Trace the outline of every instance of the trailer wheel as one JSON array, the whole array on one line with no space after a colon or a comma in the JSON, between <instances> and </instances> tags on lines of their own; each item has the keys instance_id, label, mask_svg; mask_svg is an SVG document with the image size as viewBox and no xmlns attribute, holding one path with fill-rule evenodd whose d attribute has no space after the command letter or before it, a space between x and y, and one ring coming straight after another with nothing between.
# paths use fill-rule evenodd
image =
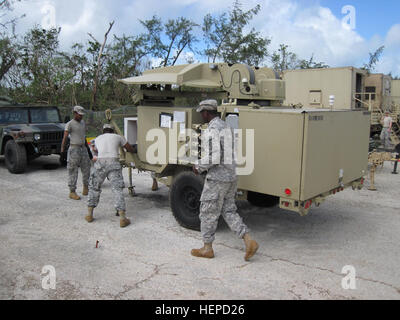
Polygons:
<instances>
[{"instance_id":1,"label":"trailer wheel","mask_svg":"<svg viewBox=\"0 0 400 320\"><path fill-rule=\"evenodd\" d=\"M27 152L25 146L21 144L17 144L14 140L10 140L6 142L4 157L5 155L5 163L8 170L12 173L17 174L22 173L26 170L27 162Z\"/></svg>"},{"instance_id":2,"label":"trailer wheel","mask_svg":"<svg viewBox=\"0 0 400 320\"><path fill-rule=\"evenodd\" d=\"M178 223L182 226L189 229L200 231L200 220L199 216L200 210L200 199L204 184L204 179L190 171L185 171L178 174L173 181L170 190L170 205L173 214Z\"/></svg>"},{"instance_id":3,"label":"trailer wheel","mask_svg":"<svg viewBox=\"0 0 400 320\"><path fill-rule=\"evenodd\" d=\"M268 195L263 194L249 191L248 194L247 200L253 205L259 207L271 207L275 206L280 203L279 202L279 197Z\"/></svg>"}]
</instances>

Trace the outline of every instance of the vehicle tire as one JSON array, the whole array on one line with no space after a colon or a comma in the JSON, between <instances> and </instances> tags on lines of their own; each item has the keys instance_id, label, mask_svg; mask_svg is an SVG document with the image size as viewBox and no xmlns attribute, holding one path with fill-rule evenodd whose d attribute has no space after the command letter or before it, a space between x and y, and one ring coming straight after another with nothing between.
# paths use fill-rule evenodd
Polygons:
<instances>
[{"instance_id":1,"label":"vehicle tire","mask_svg":"<svg viewBox=\"0 0 400 320\"><path fill-rule=\"evenodd\" d=\"M12 173L17 174L22 173L26 170L27 164L27 154L25 146L21 144L17 144L14 140L10 140L6 143L4 157L5 155L5 163L8 170Z\"/></svg>"},{"instance_id":2,"label":"vehicle tire","mask_svg":"<svg viewBox=\"0 0 400 320\"><path fill-rule=\"evenodd\" d=\"M279 197L263 194L249 191L248 193L247 200L253 205L259 207L271 207L275 206L280 203L279 202Z\"/></svg>"},{"instance_id":3,"label":"vehicle tire","mask_svg":"<svg viewBox=\"0 0 400 320\"><path fill-rule=\"evenodd\" d=\"M202 176L196 175L190 171L185 171L179 173L173 180L170 189L170 195L169 197L171 210L175 218L180 225L186 228L198 231L200 231L200 220L199 216L200 210L200 199L204 184L204 180Z\"/></svg>"}]
</instances>

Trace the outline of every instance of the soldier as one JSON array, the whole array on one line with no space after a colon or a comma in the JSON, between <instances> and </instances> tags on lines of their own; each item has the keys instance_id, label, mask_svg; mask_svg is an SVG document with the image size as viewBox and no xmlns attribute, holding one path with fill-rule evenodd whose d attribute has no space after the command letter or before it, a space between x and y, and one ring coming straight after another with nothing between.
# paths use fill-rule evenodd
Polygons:
<instances>
[{"instance_id":1,"label":"soldier","mask_svg":"<svg viewBox=\"0 0 400 320\"><path fill-rule=\"evenodd\" d=\"M389 151L391 147L390 138L391 134L392 126L393 119L390 116L389 111L385 111L385 115L386 116L382 117L382 124L383 126L380 137L382 144L383 144L386 151Z\"/></svg>"},{"instance_id":2,"label":"soldier","mask_svg":"<svg viewBox=\"0 0 400 320\"><path fill-rule=\"evenodd\" d=\"M199 164L193 167L193 171L197 174L207 172L204 186L200 201L201 201L200 210L201 230L204 246L200 249L194 249L190 252L193 256L207 258L214 258L214 252L212 247L219 218L221 214L233 232L238 236L244 240L246 248L245 260L248 261L256 252L258 248L257 242L251 239L246 226L236 211L235 198L237 187L236 165L234 159L232 146L225 146L224 132L233 133L222 119L220 119L217 112L217 100L205 100L200 103L197 112L200 112L203 120L209 124L207 131L209 135L211 144L212 144L207 156L202 159ZM226 157L230 152L231 157ZM226 161L227 158L232 161Z\"/></svg>"},{"instance_id":3,"label":"soldier","mask_svg":"<svg viewBox=\"0 0 400 320\"><path fill-rule=\"evenodd\" d=\"M67 140L69 134L70 140L70 144L67 157L68 180L68 184L70 191L69 198L76 200L80 200L80 197L76 193L76 188L78 176L78 168L81 167L83 187L82 195L88 195L88 183L90 172L91 163L88 152L86 138L86 126L83 117L85 113L83 107L79 106L75 106L73 110L74 118L66 124L61 147L61 153L64 152L66 140Z\"/></svg>"},{"instance_id":4,"label":"soldier","mask_svg":"<svg viewBox=\"0 0 400 320\"><path fill-rule=\"evenodd\" d=\"M90 223L94 221L93 214L94 208L98 205L101 191L101 187L106 177L110 180L112 187L112 191L114 195L114 205L118 215L120 216L120 227L122 228L127 226L130 224L130 220L126 218L126 209L125 200L123 194L124 183L121 165L119 161L119 148L123 147L128 151L133 153L134 149L126 140L125 138L117 134L114 134L114 128L109 124L105 124L103 127L103 134L92 141L92 149L95 155L94 157L95 163L90 174L89 185L88 210L88 215L85 217L86 221Z\"/></svg>"}]
</instances>

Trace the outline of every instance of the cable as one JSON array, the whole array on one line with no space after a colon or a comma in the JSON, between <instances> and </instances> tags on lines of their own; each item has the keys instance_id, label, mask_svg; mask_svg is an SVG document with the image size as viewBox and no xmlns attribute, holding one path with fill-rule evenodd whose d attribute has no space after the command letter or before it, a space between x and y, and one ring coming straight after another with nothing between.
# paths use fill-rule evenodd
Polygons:
<instances>
[{"instance_id":1,"label":"cable","mask_svg":"<svg viewBox=\"0 0 400 320\"><path fill-rule=\"evenodd\" d=\"M228 86L225 85L224 79L221 71L218 69L219 74L220 72L221 79L224 89L228 89L232 87L233 81L233 75L237 72L239 75L239 92L243 95L252 95L251 93L243 92L242 91L240 86L241 80L242 79L240 71L238 70L237 69L232 72L231 77L230 85Z\"/></svg>"}]
</instances>

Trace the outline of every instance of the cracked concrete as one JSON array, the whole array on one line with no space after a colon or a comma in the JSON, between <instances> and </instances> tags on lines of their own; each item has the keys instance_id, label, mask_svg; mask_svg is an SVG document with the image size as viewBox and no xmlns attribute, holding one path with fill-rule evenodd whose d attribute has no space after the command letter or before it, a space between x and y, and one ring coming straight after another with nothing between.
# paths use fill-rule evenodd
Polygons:
<instances>
[{"instance_id":1,"label":"cracked concrete","mask_svg":"<svg viewBox=\"0 0 400 320\"><path fill-rule=\"evenodd\" d=\"M265 299L400 299L400 231L399 176L391 175L390 164L379 170L376 179L377 192L347 190L332 197L305 217L276 208L262 209L253 207L244 201L238 202L239 212L260 245L259 253L249 262L244 261L244 244L223 224L219 227L214 245L215 259L205 260L192 257L189 250L201 246L200 233L180 227L171 214L168 202L168 189L164 185L155 193L151 191L152 180L147 173L134 173L137 197L131 198L125 190L129 218L133 224L125 229L120 228L112 206L112 195L110 185L106 180L99 207L95 210L95 221L91 224L85 223L86 202L69 200L66 182L66 169L44 170L44 164L57 164L57 156L34 160L25 175L12 175L5 169L4 160L0 157L0 299ZM43 290L41 270L46 265L53 265L56 271L56 289ZM342 268L347 265L355 266L356 274L356 290L342 289ZM125 181L129 175L124 171Z\"/></svg>"}]
</instances>

